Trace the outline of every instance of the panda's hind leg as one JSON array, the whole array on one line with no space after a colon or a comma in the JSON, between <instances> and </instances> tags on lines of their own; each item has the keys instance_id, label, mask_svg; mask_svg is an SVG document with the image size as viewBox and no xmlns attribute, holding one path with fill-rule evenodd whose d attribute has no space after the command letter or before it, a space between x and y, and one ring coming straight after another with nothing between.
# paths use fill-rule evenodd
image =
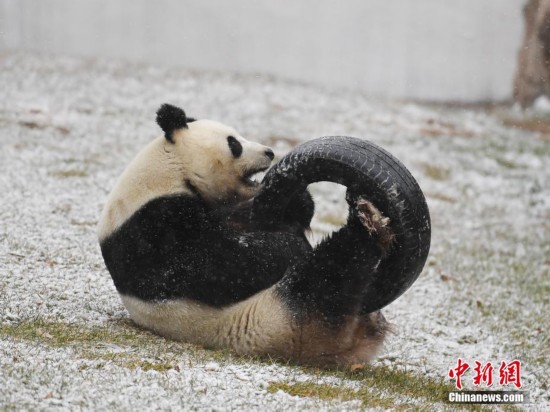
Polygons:
<instances>
[{"instance_id":1,"label":"panda's hind leg","mask_svg":"<svg viewBox=\"0 0 550 412\"><path fill-rule=\"evenodd\" d=\"M321 242L306 258L287 271L284 278L278 285L279 293L292 311L301 331L299 360L312 364L338 365L365 362L369 361L380 347L389 328L386 321L380 312L361 314L361 305L363 296L370 284L380 262L391 248L393 236L389 220L369 201L363 198L357 198L350 202L350 215L346 225Z\"/></svg>"},{"instance_id":2,"label":"panda's hind leg","mask_svg":"<svg viewBox=\"0 0 550 412\"><path fill-rule=\"evenodd\" d=\"M338 322L340 317L357 313L361 302L363 293L368 287L381 260L390 249L393 237L389 220L370 202L362 197L352 201L347 224L320 242L315 249L288 270L280 284L281 293L288 299L290 305L295 307L301 313L308 313L322 314L324 318Z\"/></svg>"}]
</instances>

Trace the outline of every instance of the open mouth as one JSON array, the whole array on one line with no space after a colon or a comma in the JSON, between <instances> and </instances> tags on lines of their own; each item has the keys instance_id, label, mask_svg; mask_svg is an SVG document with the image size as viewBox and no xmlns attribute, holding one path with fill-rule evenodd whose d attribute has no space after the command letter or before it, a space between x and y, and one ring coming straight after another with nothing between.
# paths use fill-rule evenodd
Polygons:
<instances>
[{"instance_id":1,"label":"open mouth","mask_svg":"<svg viewBox=\"0 0 550 412\"><path fill-rule=\"evenodd\" d=\"M269 168L267 166L265 167L253 169L246 171L242 178L243 183L249 186L255 186L259 185L265 174L264 172Z\"/></svg>"}]
</instances>

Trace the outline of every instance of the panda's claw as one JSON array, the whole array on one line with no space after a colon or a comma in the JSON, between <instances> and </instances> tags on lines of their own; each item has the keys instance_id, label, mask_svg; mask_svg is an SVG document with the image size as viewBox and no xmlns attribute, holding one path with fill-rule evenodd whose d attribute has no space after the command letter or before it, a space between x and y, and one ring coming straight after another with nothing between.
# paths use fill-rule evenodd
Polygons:
<instances>
[{"instance_id":1,"label":"panda's claw","mask_svg":"<svg viewBox=\"0 0 550 412\"><path fill-rule=\"evenodd\" d=\"M356 211L358 219L364 228L368 231L370 235L378 238L377 244L385 256L389 251L394 241L395 236L390 226L390 219L382 214L371 202L364 198L360 197L356 200Z\"/></svg>"}]
</instances>

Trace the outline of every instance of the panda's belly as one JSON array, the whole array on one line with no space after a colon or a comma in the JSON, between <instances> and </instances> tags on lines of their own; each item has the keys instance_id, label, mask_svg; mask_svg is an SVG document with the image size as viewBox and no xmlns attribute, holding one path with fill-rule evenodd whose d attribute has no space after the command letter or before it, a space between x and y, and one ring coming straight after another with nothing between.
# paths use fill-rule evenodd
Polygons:
<instances>
[{"instance_id":1,"label":"panda's belly","mask_svg":"<svg viewBox=\"0 0 550 412\"><path fill-rule=\"evenodd\" d=\"M145 301L135 297L121 294L121 298L133 321L145 328L150 329L162 336L176 340L181 340L201 345L211 349L230 348L240 354L256 355L277 354L288 358L293 357L299 345L300 331L293 321L288 309L272 287L257 294L246 300L224 308L217 308L189 299L178 299L159 301Z\"/></svg>"},{"instance_id":2,"label":"panda's belly","mask_svg":"<svg viewBox=\"0 0 550 412\"><path fill-rule=\"evenodd\" d=\"M342 324L338 326L326 324L322 319L294 314L277 292L277 286L273 286L237 304L222 308L216 308L188 299L167 300L159 302L144 301L134 297L121 295L122 300L133 320L139 325L167 338L189 342L213 349L230 349L238 354L287 359L310 365L339 366L370 361L382 346L385 333L373 335L370 331L386 324L385 318L378 312L362 316L352 316L341 320Z\"/></svg>"}]
</instances>

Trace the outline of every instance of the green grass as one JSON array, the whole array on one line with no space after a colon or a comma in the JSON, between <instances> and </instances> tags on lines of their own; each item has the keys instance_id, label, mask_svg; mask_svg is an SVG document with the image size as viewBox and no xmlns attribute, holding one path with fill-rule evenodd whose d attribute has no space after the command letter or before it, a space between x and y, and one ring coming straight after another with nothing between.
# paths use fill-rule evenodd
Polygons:
<instances>
[{"instance_id":1,"label":"green grass","mask_svg":"<svg viewBox=\"0 0 550 412\"><path fill-rule=\"evenodd\" d=\"M249 357L239 357L227 351L208 351L194 345L167 340L135 327L130 321L120 320L103 327L87 327L82 325L38 319L32 319L13 324L0 324L0 337L12 339L16 341L28 341L54 348L71 348L75 357L87 361L80 365L80 370L91 368L101 368L110 363L123 368L164 373L172 369L178 370L182 362L189 366L195 363L215 360L221 364L248 363L265 364L274 360ZM393 368L366 366L358 372L335 370L323 370L288 364L286 365L316 377L335 377L344 380L359 382L360 388L356 390L344 385L330 385L322 383L306 382L293 383L285 382L271 382L267 390L272 393L281 390L292 395L316 398L327 401L339 401L360 400L363 406L384 408L409 409L414 406L445 402L449 390L453 390L453 386L447 383Z\"/></svg>"},{"instance_id":2,"label":"green grass","mask_svg":"<svg viewBox=\"0 0 550 412\"><path fill-rule=\"evenodd\" d=\"M513 161L506 159L502 157L494 157L495 161L501 166L507 169L518 169L522 168L522 167Z\"/></svg>"},{"instance_id":3,"label":"green grass","mask_svg":"<svg viewBox=\"0 0 550 412\"><path fill-rule=\"evenodd\" d=\"M427 163L422 163L421 167L422 167L424 174L434 180L441 181L445 181L449 179L451 174L450 170L446 168Z\"/></svg>"},{"instance_id":4,"label":"green grass","mask_svg":"<svg viewBox=\"0 0 550 412\"><path fill-rule=\"evenodd\" d=\"M78 359L85 360L80 365L80 370L91 368L103 368L107 363L132 370L152 371L164 373L172 369L178 370L183 363L191 368L192 364L215 360L221 364L252 363L263 365L273 360L250 357L239 357L227 351L208 351L194 345L167 340L140 329L127 320L118 320L103 326L90 327L81 325L40 319L30 319L13 324L0 324L0 337L21 341L28 341L54 348L71 348L71 353ZM289 364L285 365L310 375L314 381L296 382L275 381L270 383L267 390L272 394L280 390L291 395L318 399L322 401L341 402L356 400L361 402L362 407L401 410L429 410L436 404L454 409L455 405L447 404L448 391L454 390L454 386L443 379L436 379L394 367L378 366L365 366L357 371L345 370L324 370ZM342 382L337 384L318 383L318 379L325 377L339 378ZM460 405L460 409L475 410L489 410L480 405ZM346 382L356 382L357 388L350 387Z\"/></svg>"},{"instance_id":5,"label":"green grass","mask_svg":"<svg viewBox=\"0 0 550 412\"><path fill-rule=\"evenodd\" d=\"M48 173L50 176L58 178L64 178L83 177L87 177L89 173L84 170L66 170L64 171L55 171Z\"/></svg>"},{"instance_id":6,"label":"green grass","mask_svg":"<svg viewBox=\"0 0 550 412\"><path fill-rule=\"evenodd\" d=\"M550 297L550 266L544 257L548 255L549 249L535 232L527 232L523 237L508 231L504 224L500 229L487 228L484 237L495 239L503 245L501 249L490 247L480 247L479 242L455 248L454 253L442 256L442 266L458 277L459 281L457 293L451 298L456 306L467 305L471 308L470 315L465 321L484 329L487 333L497 337L503 352L507 354L504 359L495 358L494 361L516 358L521 360L524 374L536 374L541 385L540 390L550 390L547 379L542 374L550 368L550 357L541 355L547 353L550 346L550 337L546 326L548 322L546 312ZM513 246L522 243L527 253L525 257L517 258ZM466 338L457 343L474 344ZM479 288L480 278L487 286ZM467 261L461 258L467 256ZM525 390L531 389L526 385ZM483 344L483 340L476 344Z\"/></svg>"},{"instance_id":7,"label":"green grass","mask_svg":"<svg viewBox=\"0 0 550 412\"><path fill-rule=\"evenodd\" d=\"M23 321L15 324L0 324L0 335L7 336L17 339L29 340L55 347L63 347L75 344L83 345L110 344L118 344L127 345L141 343L139 333L133 331L129 328L121 328L97 327L85 327L80 325L36 319Z\"/></svg>"},{"instance_id":8,"label":"green grass","mask_svg":"<svg viewBox=\"0 0 550 412\"><path fill-rule=\"evenodd\" d=\"M153 370L161 372L176 368L182 351L196 355L201 349L182 343L170 341L134 327L129 322L121 321L106 327L85 327L80 325L36 319L23 321L15 324L0 324L0 336L10 338L19 341L24 340L55 348L72 348L78 358L96 362L93 367L101 367L109 362L121 367L132 369L140 368L145 371ZM118 351L113 351L114 346ZM85 365L82 369L89 367Z\"/></svg>"},{"instance_id":9,"label":"green grass","mask_svg":"<svg viewBox=\"0 0 550 412\"><path fill-rule=\"evenodd\" d=\"M357 400L361 402L362 407L398 410L431 410L435 404L445 405L451 407L456 406L447 404L448 392L456 390L454 386L444 381L431 378L391 367L366 365L360 372L344 371L326 371L314 370L306 368L304 371L319 377L326 376L335 376L342 379L359 383L359 387L355 389L344 384L332 385L310 381L292 383L286 382L272 382L268 388L269 392L274 393L280 390L294 396L314 398L326 401L346 401ZM488 409L479 405L455 405L462 409L483 411Z\"/></svg>"},{"instance_id":10,"label":"green grass","mask_svg":"<svg viewBox=\"0 0 550 412\"><path fill-rule=\"evenodd\" d=\"M44 319L29 319L13 324L8 323L0 324L0 338L6 338L18 341L26 341L54 348L70 348L77 358L93 362L91 364L82 366L81 370L90 367L100 368L109 362L124 368L133 369L139 368L145 371L155 370L159 373L178 368L183 360L188 366L209 361L215 361L221 364L253 362L257 363L266 361L252 357L240 357L227 350L207 350L189 343L172 341L151 333L138 327L130 321L125 319L116 320L104 326L86 326L56 321L43 320Z\"/></svg>"},{"instance_id":11,"label":"green grass","mask_svg":"<svg viewBox=\"0 0 550 412\"><path fill-rule=\"evenodd\" d=\"M360 400L363 407L378 407L386 409L391 408L396 406L394 398L390 397L381 397L371 394L365 390L355 390L351 388L343 386L334 386L326 384L318 384L311 382L288 383L282 382L272 382L268 388L268 392L274 393L280 390L294 396L316 398L325 401L342 401Z\"/></svg>"}]
</instances>

